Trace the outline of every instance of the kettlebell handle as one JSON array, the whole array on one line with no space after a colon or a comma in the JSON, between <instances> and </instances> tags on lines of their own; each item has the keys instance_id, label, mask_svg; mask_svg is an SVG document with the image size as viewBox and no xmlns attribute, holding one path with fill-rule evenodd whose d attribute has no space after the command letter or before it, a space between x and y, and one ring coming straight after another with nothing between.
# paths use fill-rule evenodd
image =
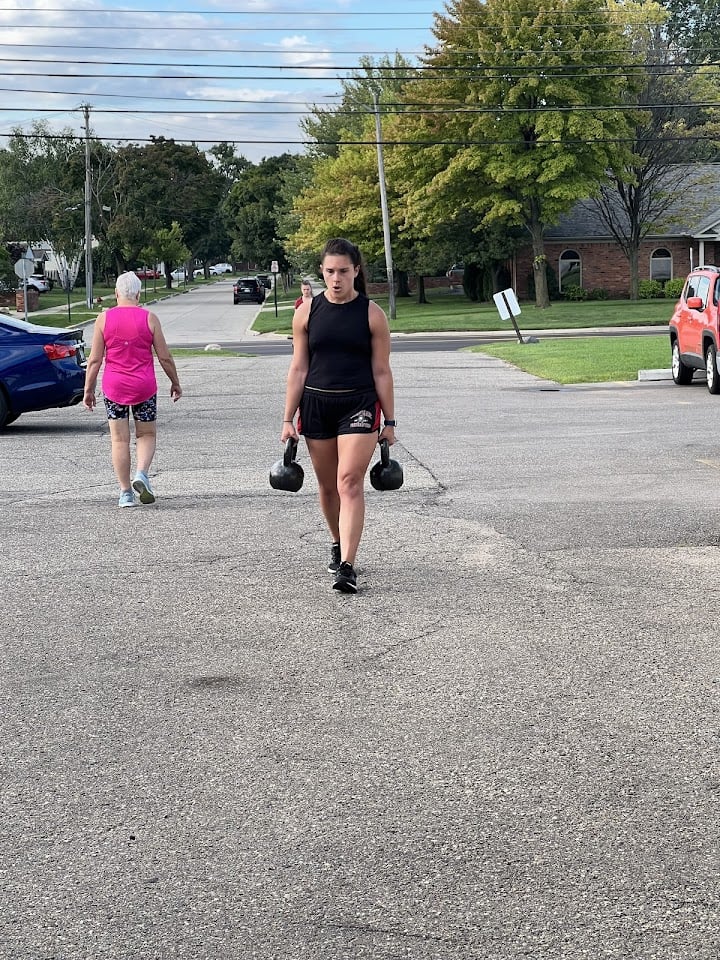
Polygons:
<instances>
[{"instance_id":1,"label":"kettlebell handle","mask_svg":"<svg viewBox=\"0 0 720 960\"><path fill-rule=\"evenodd\" d=\"M390 451L389 444L388 440L384 438L380 441L380 445L381 463L383 467L388 467L390 460Z\"/></svg>"},{"instance_id":2,"label":"kettlebell handle","mask_svg":"<svg viewBox=\"0 0 720 960\"><path fill-rule=\"evenodd\" d=\"M286 441L283 458L283 463L285 467L289 467L295 460L298 446L297 442L293 437L289 437Z\"/></svg>"}]
</instances>

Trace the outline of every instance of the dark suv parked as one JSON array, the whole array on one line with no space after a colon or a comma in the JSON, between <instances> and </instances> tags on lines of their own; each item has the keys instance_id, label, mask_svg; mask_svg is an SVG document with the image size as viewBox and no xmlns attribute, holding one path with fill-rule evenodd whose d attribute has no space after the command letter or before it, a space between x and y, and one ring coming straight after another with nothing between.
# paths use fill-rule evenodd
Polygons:
<instances>
[{"instance_id":1,"label":"dark suv parked","mask_svg":"<svg viewBox=\"0 0 720 960\"><path fill-rule=\"evenodd\" d=\"M261 304L265 301L265 288L256 277L245 277L237 280L233 286L233 303L237 304L241 302L253 302Z\"/></svg>"},{"instance_id":2,"label":"dark suv parked","mask_svg":"<svg viewBox=\"0 0 720 960\"><path fill-rule=\"evenodd\" d=\"M682 292L669 323L669 329L672 358L672 375L675 383L681 385L690 384L695 370L705 370L707 386L711 394L720 393L720 372L718 368L718 354L720 350L720 270L713 266L702 266L691 272L687 278Z\"/></svg>"}]
</instances>

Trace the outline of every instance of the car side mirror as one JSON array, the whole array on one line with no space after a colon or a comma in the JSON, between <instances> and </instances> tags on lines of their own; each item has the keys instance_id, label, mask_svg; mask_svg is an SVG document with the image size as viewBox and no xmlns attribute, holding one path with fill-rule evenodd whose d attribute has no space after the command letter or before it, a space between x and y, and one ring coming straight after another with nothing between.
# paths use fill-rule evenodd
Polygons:
<instances>
[{"instance_id":1,"label":"car side mirror","mask_svg":"<svg viewBox=\"0 0 720 960\"><path fill-rule=\"evenodd\" d=\"M700 310L703 308L703 301L701 297L696 296L692 296L687 299L686 304L689 309Z\"/></svg>"}]
</instances>

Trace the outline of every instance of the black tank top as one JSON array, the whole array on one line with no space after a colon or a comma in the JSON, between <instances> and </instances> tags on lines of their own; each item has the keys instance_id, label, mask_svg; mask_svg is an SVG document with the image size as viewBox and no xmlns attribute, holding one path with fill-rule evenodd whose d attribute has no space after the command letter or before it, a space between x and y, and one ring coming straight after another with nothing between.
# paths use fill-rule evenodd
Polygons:
<instances>
[{"instance_id":1,"label":"black tank top","mask_svg":"<svg viewBox=\"0 0 720 960\"><path fill-rule=\"evenodd\" d=\"M373 390L375 386L371 363L372 351L369 321L369 299L360 293L350 302L339 304L331 303L322 292L312 300L308 322L309 368L305 386L320 390Z\"/></svg>"}]
</instances>

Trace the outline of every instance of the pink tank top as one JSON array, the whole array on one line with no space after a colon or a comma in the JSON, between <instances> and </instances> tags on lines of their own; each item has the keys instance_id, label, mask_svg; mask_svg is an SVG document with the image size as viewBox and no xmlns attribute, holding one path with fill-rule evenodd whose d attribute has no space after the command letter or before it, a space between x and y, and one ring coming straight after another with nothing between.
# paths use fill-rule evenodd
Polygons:
<instances>
[{"instance_id":1,"label":"pink tank top","mask_svg":"<svg viewBox=\"0 0 720 960\"><path fill-rule=\"evenodd\" d=\"M102 381L102 389L105 396L116 403L124 405L139 404L152 397L157 391L157 387L152 346L153 336L148 324L149 312L141 307L120 306L109 309L106 313L104 330L105 352L105 363Z\"/></svg>"}]
</instances>

